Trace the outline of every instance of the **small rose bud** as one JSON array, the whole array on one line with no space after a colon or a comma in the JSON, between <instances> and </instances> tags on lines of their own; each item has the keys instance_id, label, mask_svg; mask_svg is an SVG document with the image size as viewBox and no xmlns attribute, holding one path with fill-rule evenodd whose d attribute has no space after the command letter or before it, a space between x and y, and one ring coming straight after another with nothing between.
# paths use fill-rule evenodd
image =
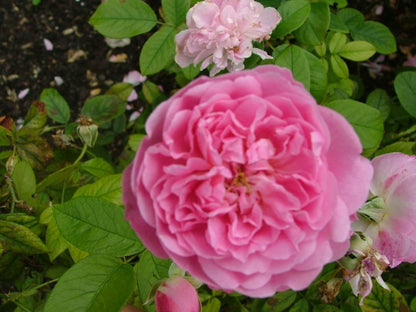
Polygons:
<instances>
[{"instance_id":1,"label":"small rose bud","mask_svg":"<svg viewBox=\"0 0 416 312\"><path fill-rule=\"evenodd\" d=\"M79 126L77 128L77 132L82 142L88 146L89 147L93 147L95 144L98 137L98 125L94 124L90 118L86 117L81 117Z\"/></svg>"},{"instance_id":2,"label":"small rose bud","mask_svg":"<svg viewBox=\"0 0 416 312\"><path fill-rule=\"evenodd\" d=\"M155 299L156 311L159 312L198 312L200 309L200 305L198 295L194 287L184 278L180 276L172 276L161 283L156 293Z\"/></svg>"}]
</instances>

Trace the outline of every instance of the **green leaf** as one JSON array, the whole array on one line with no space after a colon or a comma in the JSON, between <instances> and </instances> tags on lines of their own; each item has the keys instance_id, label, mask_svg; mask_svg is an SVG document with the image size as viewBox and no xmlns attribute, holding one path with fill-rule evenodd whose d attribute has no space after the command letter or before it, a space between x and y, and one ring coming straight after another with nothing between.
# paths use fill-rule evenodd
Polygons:
<instances>
[{"instance_id":1,"label":"green leaf","mask_svg":"<svg viewBox=\"0 0 416 312\"><path fill-rule=\"evenodd\" d=\"M113 85L105 94L108 95L115 95L119 96L122 101L126 102L131 93L133 89L133 85L129 83L121 82Z\"/></svg>"},{"instance_id":2,"label":"green leaf","mask_svg":"<svg viewBox=\"0 0 416 312\"><path fill-rule=\"evenodd\" d=\"M143 134L132 134L131 136L130 134L128 141L128 145L132 150L136 152L138 149L142 140L147 136Z\"/></svg>"},{"instance_id":3,"label":"green leaf","mask_svg":"<svg viewBox=\"0 0 416 312\"><path fill-rule=\"evenodd\" d=\"M266 312L272 311L275 312L279 312L283 311L291 306L295 301L297 296L296 292L295 292L291 290L287 290L289 291L275 293L275 295L267 300L263 308L263 311Z\"/></svg>"},{"instance_id":4,"label":"green leaf","mask_svg":"<svg viewBox=\"0 0 416 312\"><path fill-rule=\"evenodd\" d=\"M326 94L328 82L327 74L327 70L317 57L311 53L304 50L304 53L309 64L310 72L310 91L318 103L322 101Z\"/></svg>"},{"instance_id":5,"label":"green leaf","mask_svg":"<svg viewBox=\"0 0 416 312\"><path fill-rule=\"evenodd\" d=\"M349 76L349 70L347 65L344 60L343 60L337 55L331 55L330 60L331 67L335 75L341 78L348 78Z\"/></svg>"},{"instance_id":6,"label":"green leaf","mask_svg":"<svg viewBox=\"0 0 416 312\"><path fill-rule=\"evenodd\" d=\"M42 91L40 97L40 101L44 103L48 115L53 121L64 124L68 122L70 118L70 110L69 106L67 102L61 95L58 91L52 88L47 88Z\"/></svg>"},{"instance_id":7,"label":"green leaf","mask_svg":"<svg viewBox=\"0 0 416 312\"><path fill-rule=\"evenodd\" d=\"M13 180L16 191L19 198L27 202L32 201L32 196L36 190L36 178L33 169L27 161L18 161L14 168L12 175L12 180Z\"/></svg>"},{"instance_id":8,"label":"green leaf","mask_svg":"<svg viewBox=\"0 0 416 312\"><path fill-rule=\"evenodd\" d=\"M349 8L345 8L341 10L340 10L337 15L349 29L350 30L354 29L359 25L364 22L365 18L363 14L359 11L355 9Z\"/></svg>"},{"instance_id":9,"label":"green leaf","mask_svg":"<svg viewBox=\"0 0 416 312\"><path fill-rule=\"evenodd\" d=\"M277 38L282 37L288 34L302 26L305 22L311 10L311 6L309 2L305 0L295 0L291 1L288 1L281 4L278 10L282 18L281 22L276 27L272 34L273 38Z\"/></svg>"},{"instance_id":10,"label":"green leaf","mask_svg":"<svg viewBox=\"0 0 416 312\"><path fill-rule=\"evenodd\" d=\"M347 44L348 40L347 36L344 34L340 33L337 32L336 34L335 32L329 42L328 47L329 51L333 54L335 54L337 53Z\"/></svg>"},{"instance_id":11,"label":"green leaf","mask_svg":"<svg viewBox=\"0 0 416 312\"><path fill-rule=\"evenodd\" d=\"M344 312L337 307L333 305L329 304L317 304L319 305L315 305L313 309L313 312Z\"/></svg>"},{"instance_id":12,"label":"green leaf","mask_svg":"<svg viewBox=\"0 0 416 312\"><path fill-rule=\"evenodd\" d=\"M310 74L309 65L303 49L295 45L291 45L278 55L274 60L275 64L290 69L295 79L301 82L308 91L310 87Z\"/></svg>"},{"instance_id":13,"label":"green leaf","mask_svg":"<svg viewBox=\"0 0 416 312\"><path fill-rule=\"evenodd\" d=\"M318 45L324 40L327 31L329 27L330 19L330 12L328 4L321 2L311 3L311 10L309 15L307 19L303 25L294 32L295 37L304 44L313 46Z\"/></svg>"},{"instance_id":14,"label":"green leaf","mask_svg":"<svg viewBox=\"0 0 416 312\"><path fill-rule=\"evenodd\" d=\"M140 298L142 303L144 303L148 297L151 290L155 283L159 280L168 277L168 272L171 262L169 259L160 259L154 256L146 249L140 256L139 262L135 265L134 270L136 277Z\"/></svg>"},{"instance_id":15,"label":"green leaf","mask_svg":"<svg viewBox=\"0 0 416 312\"><path fill-rule=\"evenodd\" d=\"M364 149L368 149L377 148L382 139L384 130L383 120L381 114L378 110L367 105L353 100L338 100L328 103L328 106L343 115L353 127L360 139Z\"/></svg>"},{"instance_id":16,"label":"green leaf","mask_svg":"<svg viewBox=\"0 0 416 312\"><path fill-rule=\"evenodd\" d=\"M174 39L176 32L175 28L167 26L162 26L159 30L152 35L144 44L141 53L139 62L141 71L143 75L149 75L154 74L162 70L168 65L173 62L174 57L175 53L175 44Z\"/></svg>"},{"instance_id":17,"label":"green leaf","mask_svg":"<svg viewBox=\"0 0 416 312\"><path fill-rule=\"evenodd\" d=\"M92 197L76 197L65 203L54 207L54 214L59 230L64 238L76 247L92 254L104 254L118 256L125 256L134 254L140 252L143 248L135 233L124 218L124 212L122 208L110 202L100 198Z\"/></svg>"},{"instance_id":18,"label":"green leaf","mask_svg":"<svg viewBox=\"0 0 416 312\"><path fill-rule=\"evenodd\" d=\"M366 41L370 43L375 47L377 52L384 54L389 54L393 53L397 50L395 38L389 29L384 25L378 22L372 21L366 21L353 28L351 34L354 40L359 40Z\"/></svg>"},{"instance_id":19,"label":"green leaf","mask_svg":"<svg viewBox=\"0 0 416 312\"><path fill-rule=\"evenodd\" d=\"M364 303L361 307L362 312L383 312L410 311L405 299L401 293L395 288L392 285L388 284L390 291L386 290L377 283L373 283L372 293L364 299Z\"/></svg>"},{"instance_id":20,"label":"green leaf","mask_svg":"<svg viewBox=\"0 0 416 312\"><path fill-rule=\"evenodd\" d=\"M144 2L140 0L108 0L101 3L95 12L91 17L89 21L94 27L99 32L103 35L108 37L121 39L131 37L148 32L157 24L157 17L151 8Z\"/></svg>"},{"instance_id":21,"label":"green leaf","mask_svg":"<svg viewBox=\"0 0 416 312\"><path fill-rule=\"evenodd\" d=\"M161 1L163 12L164 10L166 21L173 24L174 26L178 26L184 23L185 21L186 15L190 7L190 0L163 0Z\"/></svg>"},{"instance_id":22,"label":"green leaf","mask_svg":"<svg viewBox=\"0 0 416 312\"><path fill-rule=\"evenodd\" d=\"M68 246L68 250L72 259L75 263L77 263L81 260L89 256L89 253L78 248L68 242L66 242L67 246Z\"/></svg>"},{"instance_id":23,"label":"green leaf","mask_svg":"<svg viewBox=\"0 0 416 312\"><path fill-rule=\"evenodd\" d=\"M81 110L81 114L89 117L95 122L99 124L107 122L112 120L116 118L120 115L124 113L126 106L126 102L122 100L119 96L115 95L100 95L91 98L86 101Z\"/></svg>"},{"instance_id":24,"label":"green leaf","mask_svg":"<svg viewBox=\"0 0 416 312\"><path fill-rule=\"evenodd\" d=\"M411 116L416 118L416 72L412 71L405 71L407 72L402 72L397 75L394 81L394 88L398 96L401 105Z\"/></svg>"},{"instance_id":25,"label":"green leaf","mask_svg":"<svg viewBox=\"0 0 416 312\"><path fill-rule=\"evenodd\" d=\"M86 171L92 175L99 178L114 174L114 170L111 164L101 158L93 158L81 164L80 168Z\"/></svg>"},{"instance_id":26,"label":"green leaf","mask_svg":"<svg viewBox=\"0 0 416 312\"><path fill-rule=\"evenodd\" d=\"M308 302L305 298L303 298L298 301L290 308L289 312L307 312L309 311L309 307Z\"/></svg>"},{"instance_id":27,"label":"green leaf","mask_svg":"<svg viewBox=\"0 0 416 312\"><path fill-rule=\"evenodd\" d=\"M392 102L389 96L385 90L381 89L374 89L368 96L366 100L366 103L371 106L379 110L381 114L384 121L386 120L390 113L391 109L391 102Z\"/></svg>"},{"instance_id":28,"label":"green leaf","mask_svg":"<svg viewBox=\"0 0 416 312\"><path fill-rule=\"evenodd\" d=\"M202 312L219 312L221 307L221 301L217 298L213 297L215 298L210 299L209 302L204 305L202 309Z\"/></svg>"},{"instance_id":29,"label":"green leaf","mask_svg":"<svg viewBox=\"0 0 416 312\"><path fill-rule=\"evenodd\" d=\"M24 128L28 129L32 132L34 131L31 129L39 129L43 127L46 123L47 119L47 114L45 109L45 105L41 102L37 101L32 104L31 105L27 114L24 121Z\"/></svg>"},{"instance_id":30,"label":"green leaf","mask_svg":"<svg viewBox=\"0 0 416 312\"><path fill-rule=\"evenodd\" d=\"M38 236L32 231L28 228L24 226L17 223L5 221L0 220L0 244L5 246L6 251L10 251L15 252L26 254L37 254L44 253L48 252L47 248Z\"/></svg>"},{"instance_id":31,"label":"green leaf","mask_svg":"<svg viewBox=\"0 0 416 312\"><path fill-rule=\"evenodd\" d=\"M164 96L159 87L154 83L150 81L146 81L143 85L143 94L145 98L146 101L153 106L155 106L161 102L164 98ZM140 118L143 114L144 116L143 111L139 117Z\"/></svg>"},{"instance_id":32,"label":"green leaf","mask_svg":"<svg viewBox=\"0 0 416 312\"><path fill-rule=\"evenodd\" d=\"M52 292L44 308L44 312L78 312L82 311L95 312L110 312L119 311L123 308L134 289L134 276L131 266L127 264L123 264L117 259L109 257L99 256L89 256L76 264L66 271L59 280Z\"/></svg>"},{"instance_id":33,"label":"green leaf","mask_svg":"<svg viewBox=\"0 0 416 312\"><path fill-rule=\"evenodd\" d=\"M183 68L181 68L181 70L183 73L186 79L188 79L190 81L196 77L200 72L199 68L196 67L192 64L187 67Z\"/></svg>"},{"instance_id":34,"label":"green leaf","mask_svg":"<svg viewBox=\"0 0 416 312\"><path fill-rule=\"evenodd\" d=\"M342 33L349 33L349 29L342 19L337 15L331 12L329 30Z\"/></svg>"},{"instance_id":35,"label":"green leaf","mask_svg":"<svg viewBox=\"0 0 416 312\"><path fill-rule=\"evenodd\" d=\"M54 172L49 175L37 185L37 191L40 192L44 191L49 187L55 185L61 185L69 179L73 173L75 173L77 169L78 171L79 166L77 165L70 165L68 166L63 168L59 170Z\"/></svg>"},{"instance_id":36,"label":"green leaf","mask_svg":"<svg viewBox=\"0 0 416 312\"><path fill-rule=\"evenodd\" d=\"M400 152L409 155L413 155L415 150L416 142L396 142L394 143L386 146L376 152L375 155L376 156L389 153L396 152Z\"/></svg>"},{"instance_id":37,"label":"green leaf","mask_svg":"<svg viewBox=\"0 0 416 312\"><path fill-rule=\"evenodd\" d=\"M51 262L55 260L59 255L67 249L67 244L65 240L60 233L55 220L53 216L53 208L51 207L46 208L41 215L40 223L47 225L46 235L45 239L46 245L49 251L49 258Z\"/></svg>"},{"instance_id":38,"label":"green leaf","mask_svg":"<svg viewBox=\"0 0 416 312\"><path fill-rule=\"evenodd\" d=\"M122 205L122 201L121 199L122 195L121 182L121 174L111 175L105 176L96 181L96 182L79 187L73 196L73 198L83 196L92 196L104 199L117 205Z\"/></svg>"},{"instance_id":39,"label":"green leaf","mask_svg":"<svg viewBox=\"0 0 416 312\"><path fill-rule=\"evenodd\" d=\"M346 59L351 60L357 62L365 61L375 54L376 50L374 46L372 44L365 41L352 41L354 42L349 42L342 47L339 51L339 55Z\"/></svg>"}]
</instances>

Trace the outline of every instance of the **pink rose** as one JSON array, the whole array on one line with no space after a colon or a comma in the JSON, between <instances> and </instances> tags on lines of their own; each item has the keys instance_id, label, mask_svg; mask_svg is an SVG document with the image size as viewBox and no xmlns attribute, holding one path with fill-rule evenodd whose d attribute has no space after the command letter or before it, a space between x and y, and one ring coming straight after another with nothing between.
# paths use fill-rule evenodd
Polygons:
<instances>
[{"instance_id":1,"label":"pink rose","mask_svg":"<svg viewBox=\"0 0 416 312\"><path fill-rule=\"evenodd\" d=\"M169 257L179 266L212 288L239 292L248 296L265 297L287 289L299 290L308 286L326 264L343 256L348 249L352 221L357 210L366 199L373 168L368 160L360 156L361 144L352 127L341 115L325 107L319 106L301 84L294 80L289 70L272 65L264 65L254 69L224 75L214 78L202 77L192 82L168 100L160 104L147 120L146 127L147 137L143 140L133 163L125 170L123 178L123 199L127 210L126 217L147 248L158 257Z\"/></svg>"},{"instance_id":2,"label":"pink rose","mask_svg":"<svg viewBox=\"0 0 416 312\"><path fill-rule=\"evenodd\" d=\"M188 28L178 33L175 39L176 45L176 62L182 67L186 67L193 63L196 67L201 62L201 71L213 63L214 65L209 72L211 76L226 68L230 71L242 70L244 66L243 61L254 53L258 55L263 59L271 58L265 51L253 47L252 40L260 41L269 36L282 18L275 9L270 7L264 8L262 4L253 0L207 0L196 3L188 12L186 20Z\"/></svg>"},{"instance_id":3,"label":"pink rose","mask_svg":"<svg viewBox=\"0 0 416 312\"><path fill-rule=\"evenodd\" d=\"M198 295L195 289L185 278L178 276L173 276L163 282L159 287L156 293L155 298L155 304L157 312L198 312L200 309L200 305Z\"/></svg>"},{"instance_id":4,"label":"pink rose","mask_svg":"<svg viewBox=\"0 0 416 312\"><path fill-rule=\"evenodd\" d=\"M390 266L394 267L398 265L402 262L416 262L416 193L415 189L416 181L416 157L407 155L400 153L392 153L379 156L373 159L372 163L374 168L374 177L372 181L370 190L372 195L376 196L360 210L360 214L368 216L372 222L363 220L353 225L355 229L363 232L373 240L373 247L386 256L390 262Z\"/></svg>"}]
</instances>

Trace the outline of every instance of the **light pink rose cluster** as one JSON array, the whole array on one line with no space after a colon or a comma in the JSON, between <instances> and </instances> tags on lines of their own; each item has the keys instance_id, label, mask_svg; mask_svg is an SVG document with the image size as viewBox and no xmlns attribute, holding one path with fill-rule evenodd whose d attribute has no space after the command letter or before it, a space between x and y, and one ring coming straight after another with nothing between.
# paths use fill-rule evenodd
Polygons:
<instances>
[{"instance_id":1,"label":"light pink rose cluster","mask_svg":"<svg viewBox=\"0 0 416 312\"><path fill-rule=\"evenodd\" d=\"M270 58L265 51L253 47L252 40L261 41L269 36L281 19L280 15L275 9L270 7L264 8L262 4L253 0L207 0L196 3L188 12L186 20L188 28L178 33L175 39L176 45L176 53L175 60L182 67L186 67L193 63L195 66L202 62L200 69L205 69L212 63L214 64L210 71L211 76L226 68L230 71L242 70L244 66L243 61L254 53L265 59Z\"/></svg>"},{"instance_id":2,"label":"light pink rose cluster","mask_svg":"<svg viewBox=\"0 0 416 312\"><path fill-rule=\"evenodd\" d=\"M388 258L391 267L395 267L402 262L416 263L416 157L400 153L391 153L375 157L372 162L374 169L374 177L370 186L371 196L376 196L360 210L360 214L370 217L371 221L363 219L354 224L354 229L362 232L373 240L373 248L377 250Z\"/></svg>"},{"instance_id":3,"label":"light pink rose cluster","mask_svg":"<svg viewBox=\"0 0 416 312\"><path fill-rule=\"evenodd\" d=\"M348 250L352 222L358 209L366 200L372 173L371 163L360 155L362 148L359 140L352 127L340 114L325 107L319 106L302 85L294 80L290 71L273 65L266 65L213 78L202 77L192 82L156 108L147 121L146 126L147 137L143 140L134 161L123 173L123 198L126 208L126 217L146 247L158 257L169 257L179 266L214 289L239 292L252 297L266 297L287 289L305 289L319 273L324 265L342 257Z\"/></svg>"}]
</instances>

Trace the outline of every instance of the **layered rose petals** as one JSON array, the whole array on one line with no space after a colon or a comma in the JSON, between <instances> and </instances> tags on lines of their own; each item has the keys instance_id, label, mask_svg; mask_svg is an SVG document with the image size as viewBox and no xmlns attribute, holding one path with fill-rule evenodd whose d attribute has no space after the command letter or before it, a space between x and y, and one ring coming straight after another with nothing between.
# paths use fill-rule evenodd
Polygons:
<instances>
[{"instance_id":1,"label":"layered rose petals","mask_svg":"<svg viewBox=\"0 0 416 312\"><path fill-rule=\"evenodd\" d=\"M360 156L361 145L353 129L341 115L324 107L320 107L302 85L294 80L289 70L266 64L253 70L237 72L213 78L202 77L194 81L157 107L148 120L146 126L147 133L133 162L123 174L123 196L127 211L127 218L147 248L159 257L169 257L180 267L186 270L212 288L239 292L249 296L265 297L287 289L299 290L308 286L326 264L343 256L348 249L352 220L367 196L372 173L370 162Z\"/></svg>"},{"instance_id":2,"label":"layered rose petals","mask_svg":"<svg viewBox=\"0 0 416 312\"><path fill-rule=\"evenodd\" d=\"M188 29L182 31L175 37L176 47L175 61L182 67L186 67L192 64L196 66L201 63L201 69L206 69L210 64L214 64L210 71L211 76L226 68L230 71L242 70L244 66L243 61L254 53L258 55L263 59L271 58L265 51L253 47L252 41L261 41L270 35L281 19L279 13L272 7L265 8L259 2L252 0L207 0L196 3L188 12L186 20Z\"/></svg>"}]
</instances>

